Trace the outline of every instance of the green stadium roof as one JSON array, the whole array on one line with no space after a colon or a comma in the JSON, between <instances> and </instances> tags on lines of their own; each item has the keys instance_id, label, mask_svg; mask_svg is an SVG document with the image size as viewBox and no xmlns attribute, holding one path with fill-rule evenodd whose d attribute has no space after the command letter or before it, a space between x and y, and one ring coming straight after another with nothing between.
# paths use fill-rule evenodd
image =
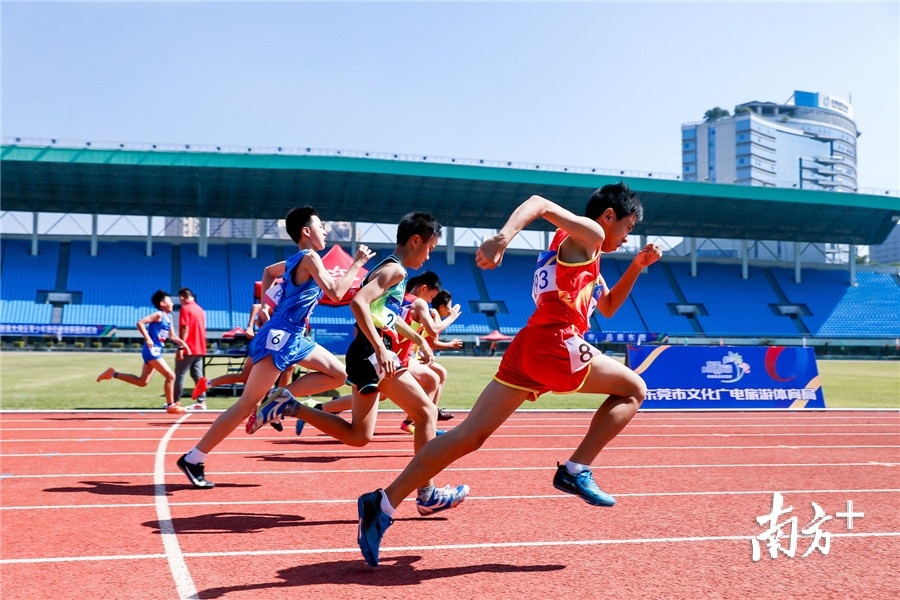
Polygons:
<instances>
[{"instance_id":1,"label":"green stadium roof","mask_svg":"<svg viewBox=\"0 0 900 600\"><path fill-rule=\"evenodd\" d=\"M326 220L395 223L409 210L432 212L444 226L498 228L516 205L532 194L540 194L580 214L592 189L622 180L642 196L645 221L633 232L637 235L867 244L881 244L900 219L900 200L894 197L819 191L686 182L676 180L542 169L462 164L449 161L405 160L334 154L201 152L148 149L36 146L12 144L1 146L2 210L14 211L198 217L280 219L293 205L314 204ZM535 228L550 228L542 220Z\"/></svg>"}]
</instances>

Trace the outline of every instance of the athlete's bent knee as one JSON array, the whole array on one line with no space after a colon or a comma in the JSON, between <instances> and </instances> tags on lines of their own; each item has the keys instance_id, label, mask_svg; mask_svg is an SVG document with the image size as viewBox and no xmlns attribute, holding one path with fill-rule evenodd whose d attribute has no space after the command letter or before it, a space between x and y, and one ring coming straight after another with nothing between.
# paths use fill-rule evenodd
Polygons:
<instances>
[{"instance_id":1,"label":"athlete's bent knee","mask_svg":"<svg viewBox=\"0 0 900 600\"><path fill-rule=\"evenodd\" d=\"M646 397L647 393L647 387L646 383L643 379L639 379L636 391L631 395L636 401L639 406Z\"/></svg>"},{"instance_id":2,"label":"athlete's bent knee","mask_svg":"<svg viewBox=\"0 0 900 600\"><path fill-rule=\"evenodd\" d=\"M358 432L360 433L355 433L343 441L347 444L352 447L363 447L373 441L374 437L374 431L371 435L363 432Z\"/></svg>"},{"instance_id":3,"label":"athlete's bent knee","mask_svg":"<svg viewBox=\"0 0 900 600\"><path fill-rule=\"evenodd\" d=\"M429 403L408 411L409 416L415 423L422 424L427 422L436 423L437 421L437 408L434 404L429 402Z\"/></svg>"}]
</instances>

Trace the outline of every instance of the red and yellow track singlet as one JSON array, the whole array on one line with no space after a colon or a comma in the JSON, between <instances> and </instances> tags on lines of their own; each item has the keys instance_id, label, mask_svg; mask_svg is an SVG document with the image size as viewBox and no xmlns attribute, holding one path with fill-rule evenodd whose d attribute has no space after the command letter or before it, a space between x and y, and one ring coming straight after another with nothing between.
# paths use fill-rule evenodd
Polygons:
<instances>
[{"instance_id":1,"label":"red and yellow track singlet","mask_svg":"<svg viewBox=\"0 0 900 600\"><path fill-rule=\"evenodd\" d=\"M418 297L408 292L404 297L400 310L400 317L415 331L420 334L425 326L413 320L412 307L413 303ZM413 340L403 337L398 334L398 343L394 350L399 357L403 366L408 366L409 359L414 353L418 346L414 345Z\"/></svg>"},{"instance_id":2,"label":"red and yellow track singlet","mask_svg":"<svg viewBox=\"0 0 900 600\"><path fill-rule=\"evenodd\" d=\"M602 283L600 277L599 252L588 261L580 263L566 263L558 259L558 248L569 234L558 228L548 250L539 254L534 276L532 295L536 305L536 309L527 325L571 324L582 334L589 329L589 319L596 305L602 291Z\"/></svg>"}]
</instances>

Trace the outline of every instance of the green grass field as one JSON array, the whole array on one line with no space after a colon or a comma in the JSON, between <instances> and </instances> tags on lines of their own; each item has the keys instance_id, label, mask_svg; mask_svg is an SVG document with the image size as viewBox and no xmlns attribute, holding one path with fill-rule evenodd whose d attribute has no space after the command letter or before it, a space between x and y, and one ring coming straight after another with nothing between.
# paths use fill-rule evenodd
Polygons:
<instances>
[{"instance_id":1,"label":"green grass field","mask_svg":"<svg viewBox=\"0 0 900 600\"><path fill-rule=\"evenodd\" d=\"M0 409L136 409L161 408L164 403L161 376L155 374L146 388L140 388L113 380L96 383L96 376L109 365L122 372L139 373L142 363L140 354L131 352L105 353L41 352L0 352ZM900 361L818 361L826 405L830 408L900 408ZM468 409L495 372L500 358L440 356L438 360L448 368L449 376L441 406L452 409ZM524 404L524 408L595 408L599 402L596 397L579 394L556 396L549 393L536 402ZM234 401L231 396L210 396L208 404L211 409L224 409ZM224 373L224 367L213 367L207 375L214 376ZM194 385L188 377L186 390ZM173 365L173 355L169 354L166 359ZM350 388L341 388L340 393L348 393Z\"/></svg>"}]
</instances>

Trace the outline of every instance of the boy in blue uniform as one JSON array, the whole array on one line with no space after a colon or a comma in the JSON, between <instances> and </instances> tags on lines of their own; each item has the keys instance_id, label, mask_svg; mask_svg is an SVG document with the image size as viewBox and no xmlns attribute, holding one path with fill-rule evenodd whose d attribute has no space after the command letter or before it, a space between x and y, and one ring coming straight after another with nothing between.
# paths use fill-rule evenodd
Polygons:
<instances>
[{"instance_id":1,"label":"boy in blue uniform","mask_svg":"<svg viewBox=\"0 0 900 600\"><path fill-rule=\"evenodd\" d=\"M158 310L144 317L137 322L137 329L145 339L145 345L142 350L144 364L140 375L117 372L111 366L97 377L98 382L110 379L117 379L139 387L146 387L155 370L165 377L164 388L167 412L175 414L186 412L174 396L175 373L163 358L163 348L167 339L179 345L184 351L185 355L189 355L190 351L186 343L176 335L172 329L172 312L174 305L168 293L159 289L151 298L151 302Z\"/></svg>"},{"instance_id":2,"label":"boy in blue uniform","mask_svg":"<svg viewBox=\"0 0 900 600\"><path fill-rule=\"evenodd\" d=\"M349 270L336 282L324 266L317 252L325 248L325 229L314 208L305 206L290 210L286 218L286 230L298 246L298 252L285 261L283 297L271 317L252 340L249 346L249 356L253 363L240 399L220 416L194 448L178 459L177 464L196 488L210 489L215 485L205 479L205 460L208 453L249 416L253 415L256 406L265 396L281 373L296 363L311 370L291 384L290 389L298 395L310 395L334 389L344 384L346 373L344 366L335 356L306 336L309 317L324 292L337 301L348 291L360 267L373 256L366 246L360 245Z\"/></svg>"},{"instance_id":3,"label":"boy in blue uniform","mask_svg":"<svg viewBox=\"0 0 900 600\"><path fill-rule=\"evenodd\" d=\"M424 363L430 363L434 356L424 337L412 329L400 316L401 306L406 292L407 268L420 269L438 242L441 226L429 213L413 212L406 215L398 226L395 251L371 270L350 305L357 322L356 336L346 352L347 378L352 387L352 419L349 423L341 417L317 410L295 400L289 391L275 390L257 410L253 424L247 426L250 433L267 423L281 419L285 416L294 416L308 422L321 431L351 446L364 446L373 439L380 393L389 398L415 420L414 447L417 452L436 435L437 408L411 373L401 362L396 352L399 347L398 334L412 340L419 347ZM420 515L428 515L454 507L464 500L469 490L466 485L436 489L431 478L423 478L417 493L416 505Z\"/></svg>"}]
</instances>

